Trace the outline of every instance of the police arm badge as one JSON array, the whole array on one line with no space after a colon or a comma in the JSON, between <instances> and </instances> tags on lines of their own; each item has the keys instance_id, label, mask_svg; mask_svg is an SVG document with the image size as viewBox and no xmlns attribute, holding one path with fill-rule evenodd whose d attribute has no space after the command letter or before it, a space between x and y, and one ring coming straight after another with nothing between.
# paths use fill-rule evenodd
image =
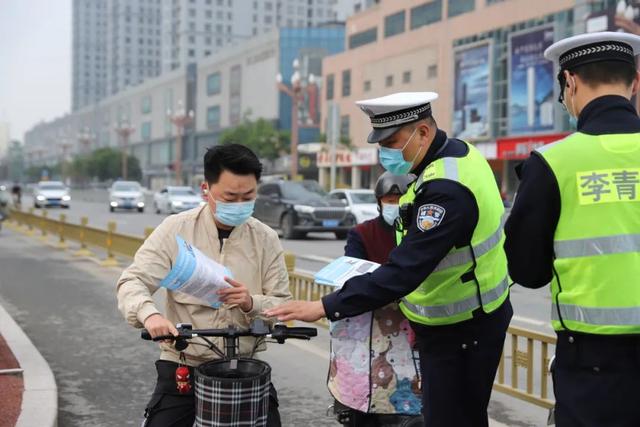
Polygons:
<instances>
[{"instance_id":1,"label":"police arm badge","mask_svg":"<svg viewBox=\"0 0 640 427\"><path fill-rule=\"evenodd\" d=\"M441 223L445 215L446 211L443 207L435 204L426 204L419 207L418 210L416 219L417 223L417 227L422 231L427 231L436 227Z\"/></svg>"}]
</instances>

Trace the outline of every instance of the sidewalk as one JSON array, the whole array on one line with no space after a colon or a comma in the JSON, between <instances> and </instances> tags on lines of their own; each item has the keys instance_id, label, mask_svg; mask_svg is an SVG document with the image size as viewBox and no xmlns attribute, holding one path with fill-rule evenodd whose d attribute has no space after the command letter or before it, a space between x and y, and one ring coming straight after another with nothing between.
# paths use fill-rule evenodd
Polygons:
<instances>
[{"instance_id":1,"label":"sidewalk","mask_svg":"<svg viewBox=\"0 0 640 427\"><path fill-rule=\"evenodd\" d=\"M20 367L18 363L1 334L0 335L0 402L2 402L2 419L0 419L0 427L12 427L16 424L20 411L24 386Z\"/></svg>"},{"instance_id":2,"label":"sidewalk","mask_svg":"<svg viewBox=\"0 0 640 427\"><path fill-rule=\"evenodd\" d=\"M0 375L0 400L3 408L2 413L3 417L0 421L0 426L5 427L53 427L57 426L57 388L53 374L48 364L31 341L0 304L0 369L19 368L23 369L22 376L10 375ZM2 346L6 341L6 347Z\"/></svg>"}]
</instances>

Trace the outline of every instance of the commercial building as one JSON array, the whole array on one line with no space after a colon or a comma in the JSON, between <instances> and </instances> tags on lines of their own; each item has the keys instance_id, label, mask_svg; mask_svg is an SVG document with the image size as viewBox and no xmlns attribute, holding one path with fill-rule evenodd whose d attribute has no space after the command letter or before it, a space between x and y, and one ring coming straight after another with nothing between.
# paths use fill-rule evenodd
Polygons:
<instances>
[{"instance_id":1,"label":"commercial building","mask_svg":"<svg viewBox=\"0 0 640 427\"><path fill-rule=\"evenodd\" d=\"M347 45L343 53L325 58L323 65L325 80L322 108L323 125L326 130L330 108L339 108L340 131L351 141L350 162L339 168L339 182L355 187L371 186L380 171L374 164L362 165L357 152L372 148L365 142L370 129L368 118L355 106L355 101L401 91L436 91L441 97L432 104L437 124L452 137L459 137L475 144L490 161L504 192L514 192L516 179L512 171L513 162L526 157L531 149L562 137L569 129L566 115L556 101L558 89L552 64L544 60L541 52L554 41L584 30L584 21L574 22L576 8L586 17L595 7L593 2L565 0L531 2L526 0L383 0L378 4L346 20ZM322 180L327 181L328 166L320 167Z\"/></svg>"},{"instance_id":2,"label":"commercial building","mask_svg":"<svg viewBox=\"0 0 640 427\"><path fill-rule=\"evenodd\" d=\"M108 96L114 95L129 87L139 85L145 80L215 55L229 46L241 44L253 37L260 36L284 27L293 28L313 27L335 21L336 15L334 8L343 0L317 0L310 2L295 0L107 0L73 0L73 57L72 112L93 104Z\"/></svg>"},{"instance_id":3,"label":"commercial building","mask_svg":"<svg viewBox=\"0 0 640 427\"><path fill-rule=\"evenodd\" d=\"M278 129L291 130L291 100L277 88L276 77L280 73L283 82L289 82L293 73L293 61L297 60L303 82L315 89L306 91L306 99L299 111L303 121L300 136L300 143L316 141L319 134L319 92L322 85L322 61L325 56L341 52L344 45L344 26L336 24L312 28L284 28L222 50L215 56L145 81L141 84L124 90L97 103L48 122L40 123L25 134L25 154L28 165L53 165L76 154L87 152L102 147L117 147L124 148L139 159L143 172L145 184L155 189L173 178L169 167L176 159L176 129L167 113L168 109L175 113L181 104L186 111L194 111L194 120L185 130L180 157L184 174L191 184L196 184L202 173L202 157L207 147L215 145L221 132L240 123L244 116L249 115L253 119L262 118L272 121ZM134 128L126 143L118 136L117 128Z\"/></svg>"}]
</instances>

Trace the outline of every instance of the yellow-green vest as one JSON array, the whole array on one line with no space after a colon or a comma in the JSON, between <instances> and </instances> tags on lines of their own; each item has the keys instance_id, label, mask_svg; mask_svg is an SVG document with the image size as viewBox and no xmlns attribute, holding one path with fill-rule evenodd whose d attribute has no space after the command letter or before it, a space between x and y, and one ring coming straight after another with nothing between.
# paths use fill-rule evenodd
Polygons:
<instances>
[{"instance_id":1,"label":"yellow-green vest","mask_svg":"<svg viewBox=\"0 0 640 427\"><path fill-rule=\"evenodd\" d=\"M640 334L640 134L614 134L593 136L581 133L575 133L560 141L537 150L550 167L558 183L560 195L560 216L554 236L554 276L551 286L553 300L552 323L555 330L569 330L595 334Z\"/></svg>"},{"instance_id":2,"label":"yellow-green vest","mask_svg":"<svg viewBox=\"0 0 640 427\"><path fill-rule=\"evenodd\" d=\"M469 245L451 250L441 261L432 273L411 293L401 300L400 307L406 317L415 322L428 325L440 325L455 324L473 317L473 312L481 307L487 314L497 309L508 298L509 286L506 256L503 248L504 238L502 224L504 209L494 176L487 162L478 150L466 142L468 153L465 157L447 157L436 160L427 166L422 174L400 200L400 205L414 202L416 195L422 185L428 186L430 181L441 180L448 180L456 182L468 189L475 199L479 212L478 222L475 228ZM397 240L399 245L406 232L400 228L397 233ZM413 212L419 211L420 206L414 206Z\"/></svg>"}]
</instances>

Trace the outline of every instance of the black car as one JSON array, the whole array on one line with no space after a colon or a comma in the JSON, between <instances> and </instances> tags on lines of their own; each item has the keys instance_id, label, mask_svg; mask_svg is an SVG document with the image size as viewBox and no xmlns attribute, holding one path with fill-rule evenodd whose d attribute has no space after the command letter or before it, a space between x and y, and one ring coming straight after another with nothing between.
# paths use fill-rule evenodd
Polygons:
<instances>
[{"instance_id":1,"label":"black car","mask_svg":"<svg viewBox=\"0 0 640 427\"><path fill-rule=\"evenodd\" d=\"M333 232L339 240L346 238L348 232L356 223L356 219L342 202L331 198L320 186L316 181L276 181L263 184L259 187L255 206L254 217L274 228L282 229L283 237L287 239L302 238L309 232Z\"/></svg>"}]
</instances>

